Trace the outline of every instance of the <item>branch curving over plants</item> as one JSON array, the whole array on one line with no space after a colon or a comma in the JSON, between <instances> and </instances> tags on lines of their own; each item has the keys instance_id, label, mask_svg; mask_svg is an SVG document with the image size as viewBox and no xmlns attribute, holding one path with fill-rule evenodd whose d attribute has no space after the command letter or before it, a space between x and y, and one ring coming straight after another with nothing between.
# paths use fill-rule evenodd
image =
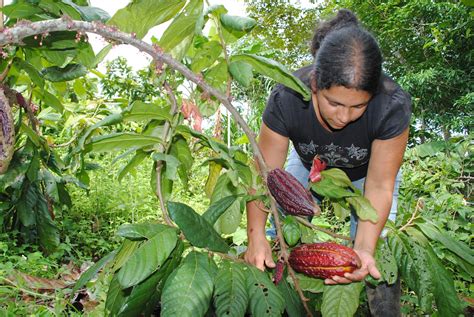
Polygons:
<instances>
[{"instance_id":1,"label":"branch curving over plants","mask_svg":"<svg viewBox=\"0 0 474 317\"><path fill-rule=\"evenodd\" d=\"M139 50L148 54L160 64L167 64L170 68L179 72L187 79L194 83L210 95L214 96L219 102L223 104L232 115L247 136L251 145L258 164L263 179L266 180L268 169L257 143L256 136L232 104L230 96L226 96L210 85L199 75L193 72L188 68L168 54L164 53L162 49L156 45L152 45L136 38L135 34L129 34L119 31L116 27L106 25L100 22L89 22L72 20L69 16L64 16L59 19L36 22L24 21L20 21L12 27L0 30L0 46L11 45L22 45L24 38L40 34L48 34L52 32L63 31L71 31L95 33L114 43L121 44L128 44L135 47ZM277 235L281 248L280 255L284 260L287 265L289 273L295 283L295 287L301 298L304 306L308 315L312 315L306 304L306 300L299 286L295 275L288 262L288 248L285 243L282 232L275 201L269 193L267 188L267 194L270 198L271 204L271 208L277 230Z\"/></svg>"}]
</instances>

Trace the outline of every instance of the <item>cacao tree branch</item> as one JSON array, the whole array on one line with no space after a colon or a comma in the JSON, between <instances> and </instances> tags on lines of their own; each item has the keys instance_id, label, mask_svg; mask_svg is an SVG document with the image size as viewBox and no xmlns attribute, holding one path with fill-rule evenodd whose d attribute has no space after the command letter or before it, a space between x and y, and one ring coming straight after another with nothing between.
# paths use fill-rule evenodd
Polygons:
<instances>
[{"instance_id":1,"label":"cacao tree branch","mask_svg":"<svg viewBox=\"0 0 474 317\"><path fill-rule=\"evenodd\" d=\"M319 226L313 224L308 221L307 220L300 217L295 217L296 220L302 224L312 229L320 231L325 233L335 238L346 240L350 241L351 240L350 237L349 237L335 233L328 229L323 228Z\"/></svg>"},{"instance_id":2,"label":"cacao tree branch","mask_svg":"<svg viewBox=\"0 0 474 317\"><path fill-rule=\"evenodd\" d=\"M424 203L423 198L419 198L416 204L415 209L411 217L406 224L402 226L399 230L400 232L406 230L406 228L410 227L415 219L417 214L420 210L424 208Z\"/></svg>"},{"instance_id":3,"label":"cacao tree branch","mask_svg":"<svg viewBox=\"0 0 474 317\"><path fill-rule=\"evenodd\" d=\"M202 90L215 97L232 115L247 136L251 145L255 157L258 163L260 172L263 180L266 180L268 169L257 143L255 134L250 128L237 110L232 104L229 97L207 83L201 76L194 73L184 65L174 59L171 55L164 53L160 46L148 44L132 35L119 31L116 27L105 25L100 22L75 21L66 15L59 19L35 22L25 21L20 21L13 27L4 29L0 34L0 46L11 44L18 45L22 45L22 39L39 34L43 34L60 31L75 31L95 33L115 43L132 45L139 50L148 54L155 60L161 63L167 64L170 68L179 72L187 79L199 86ZM277 231L277 236L281 246L281 254L283 258L288 265L288 248L284 241L275 202L269 193L267 187L267 195L270 197L272 213L274 217ZM290 269L290 273L295 282L296 287L297 281ZM302 291L298 288L298 292L301 298ZM307 313L311 315L310 311L307 308ZM302 298L304 304L304 297Z\"/></svg>"}]
</instances>

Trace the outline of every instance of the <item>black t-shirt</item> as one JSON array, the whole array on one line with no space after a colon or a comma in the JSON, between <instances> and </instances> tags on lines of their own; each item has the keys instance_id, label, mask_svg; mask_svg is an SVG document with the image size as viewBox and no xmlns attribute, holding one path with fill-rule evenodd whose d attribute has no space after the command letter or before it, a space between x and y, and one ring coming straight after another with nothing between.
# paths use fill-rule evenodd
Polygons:
<instances>
[{"instance_id":1,"label":"black t-shirt","mask_svg":"<svg viewBox=\"0 0 474 317\"><path fill-rule=\"evenodd\" d=\"M364 114L357 120L349 124L341 130L329 132L322 126L317 118L312 101L304 101L301 95L293 90L280 84L274 88L269 98L263 116L263 122L273 131L291 140L304 166L309 170L314 156L318 155L331 167L337 167L346 172L352 181L366 177L371 150L372 141L376 139L384 140L398 136L408 127L411 114L411 97L398 86L389 76L383 75L377 92L370 101ZM307 66L295 72L296 76L309 86L312 66Z\"/></svg>"}]
</instances>

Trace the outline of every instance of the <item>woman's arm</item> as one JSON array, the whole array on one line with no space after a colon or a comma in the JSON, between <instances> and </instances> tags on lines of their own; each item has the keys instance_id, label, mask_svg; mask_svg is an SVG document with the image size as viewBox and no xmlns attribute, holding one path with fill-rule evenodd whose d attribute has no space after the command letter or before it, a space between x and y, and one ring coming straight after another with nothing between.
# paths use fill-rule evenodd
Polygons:
<instances>
[{"instance_id":1,"label":"woman's arm","mask_svg":"<svg viewBox=\"0 0 474 317\"><path fill-rule=\"evenodd\" d=\"M262 203L258 201L252 201L247 204L247 224L248 248L245 254L245 260L249 263L255 266L261 270L265 270L265 266L274 267L275 265L271 255L271 250L265 234L265 226L267 218L267 213L262 210ZM269 169L279 168L283 167L287 155L289 142L288 138L280 135L270 129L263 123L260 132L258 141L260 150Z\"/></svg>"},{"instance_id":2,"label":"woman's arm","mask_svg":"<svg viewBox=\"0 0 474 317\"><path fill-rule=\"evenodd\" d=\"M408 138L408 128L398 136L394 138L386 140L374 140L372 144L371 156L369 163L368 172L365 183L364 195L371 203L377 212L378 216L378 222L376 223L359 219L357 229L354 245L354 249L360 257L362 264L360 268L351 274L346 273L345 277L336 277L326 280L327 284L346 283L363 280L369 274L376 278L380 278L380 274L375 265L374 255L378 239L384 227L390 212L392 203L393 193L396 176L401 165Z\"/></svg>"}]
</instances>

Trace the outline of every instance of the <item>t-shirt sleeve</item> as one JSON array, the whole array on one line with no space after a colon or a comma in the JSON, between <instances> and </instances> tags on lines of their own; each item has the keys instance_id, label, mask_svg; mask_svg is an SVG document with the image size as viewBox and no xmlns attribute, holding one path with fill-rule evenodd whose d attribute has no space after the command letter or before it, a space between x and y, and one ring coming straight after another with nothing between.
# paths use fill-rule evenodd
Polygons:
<instances>
[{"instance_id":1,"label":"t-shirt sleeve","mask_svg":"<svg viewBox=\"0 0 474 317\"><path fill-rule=\"evenodd\" d=\"M288 126L285 119L284 112L281 101L281 91L278 87L273 90L268 99L265 110L264 110L262 119L265 124L273 131L283 136L288 137L289 135Z\"/></svg>"},{"instance_id":2,"label":"t-shirt sleeve","mask_svg":"<svg viewBox=\"0 0 474 317\"><path fill-rule=\"evenodd\" d=\"M399 135L409 126L412 110L411 96L400 88L399 88L390 96L388 102L381 107L379 117L381 119L376 121L376 134L374 138L384 140L393 138Z\"/></svg>"}]
</instances>

